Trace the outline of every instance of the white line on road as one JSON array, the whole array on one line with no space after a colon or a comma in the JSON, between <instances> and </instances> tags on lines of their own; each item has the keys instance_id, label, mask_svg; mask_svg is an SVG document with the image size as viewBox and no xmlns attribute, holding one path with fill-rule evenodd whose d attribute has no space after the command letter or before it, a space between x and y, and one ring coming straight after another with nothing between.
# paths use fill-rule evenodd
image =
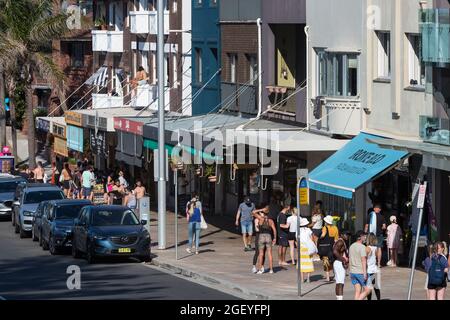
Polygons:
<instances>
[{"instance_id":1,"label":"white line on road","mask_svg":"<svg viewBox=\"0 0 450 320\"><path fill-rule=\"evenodd\" d=\"M7 300L7 299L1 296L0 295L0 300Z\"/></svg>"}]
</instances>

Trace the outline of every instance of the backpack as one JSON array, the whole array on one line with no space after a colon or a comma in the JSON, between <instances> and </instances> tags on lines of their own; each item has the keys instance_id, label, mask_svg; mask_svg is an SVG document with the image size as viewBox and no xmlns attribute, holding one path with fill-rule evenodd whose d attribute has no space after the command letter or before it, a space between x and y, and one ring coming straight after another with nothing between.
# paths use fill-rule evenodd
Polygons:
<instances>
[{"instance_id":1,"label":"backpack","mask_svg":"<svg viewBox=\"0 0 450 320\"><path fill-rule=\"evenodd\" d=\"M320 257L330 257L332 252L332 250L334 243L334 239L329 236L329 231L327 227L325 227L326 229L326 233L324 238L319 238L317 248L318 246L318 253Z\"/></svg>"},{"instance_id":2,"label":"backpack","mask_svg":"<svg viewBox=\"0 0 450 320\"><path fill-rule=\"evenodd\" d=\"M432 257L431 260L431 266L428 272L429 280L429 284L436 286L441 286L445 279L445 274L444 269L440 261L440 256L436 256L438 257Z\"/></svg>"}]
</instances>

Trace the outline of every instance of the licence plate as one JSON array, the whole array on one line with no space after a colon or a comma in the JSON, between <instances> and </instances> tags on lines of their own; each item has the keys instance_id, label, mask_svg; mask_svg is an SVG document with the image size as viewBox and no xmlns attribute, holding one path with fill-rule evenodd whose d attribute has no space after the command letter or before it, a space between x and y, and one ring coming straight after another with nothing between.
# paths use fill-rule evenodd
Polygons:
<instances>
[{"instance_id":1,"label":"licence plate","mask_svg":"<svg viewBox=\"0 0 450 320\"><path fill-rule=\"evenodd\" d=\"M118 251L118 253L131 253L131 249L129 248L119 248Z\"/></svg>"}]
</instances>

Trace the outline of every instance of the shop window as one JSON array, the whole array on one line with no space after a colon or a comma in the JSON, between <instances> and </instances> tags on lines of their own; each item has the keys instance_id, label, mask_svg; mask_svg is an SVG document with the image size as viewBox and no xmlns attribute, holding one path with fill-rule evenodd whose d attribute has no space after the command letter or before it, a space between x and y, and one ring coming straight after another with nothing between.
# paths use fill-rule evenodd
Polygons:
<instances>
[{"instance_id":1,"label":"shop window","mask_svg":"<svg viewBox=\"0 0 450 320\"><path fill-rule=\"evenodd\" d=\"M236 83L237 81L236 73L237 59L237 54L233 53L229 54L228 53L229 68L230 72L229 81L232 83Z\"/></svg>"},{"instance_id":2,"label":"shop window","mask_svg":"<svg viewBox=\"0 0 450 320\"><path fill-rule=\"evenodd\" d=\"M195 78L197 83L201 84L203 81L203 69L202 54L202 50L199 48L195 48L195 67L196 73Z\"/></svg>"},{"instance_id":3,"label":"shop window","mask_svg":"<svg viewBox=\"0 0 450 320\"><path fill-rule=\"evenodd\" d=\"M258 71L257 56L254 54L248 54L247 57L249 69L249 80L252 80L253 83L255 83L258 77Z\"/></svg>"},{"instance_id":4,"label":"shop window","mask_svg":"<svg viewBox=\"0 0 450 320\"><path fill-rule=\"evenodd\" d=\"M376 53L377 61L377 78L386 79L390 79L391 75L391 43L390 32L384 32L376 31L377 39Z\"/></svg>"}]
</instances>

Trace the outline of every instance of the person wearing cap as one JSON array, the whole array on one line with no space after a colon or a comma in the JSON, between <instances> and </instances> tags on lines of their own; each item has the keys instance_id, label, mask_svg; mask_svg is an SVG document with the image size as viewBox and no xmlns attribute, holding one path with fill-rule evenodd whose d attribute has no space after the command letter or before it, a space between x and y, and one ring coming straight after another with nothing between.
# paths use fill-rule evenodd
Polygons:
<instances>
[{"instance_id":1,"label":"person wearing cap","mask_svg":"<svg viewBox=\"0 0 450 320\"><path fill-rule=\"evenodd\" d=\"M400 246L400 239L402 235L402 231L400 226L397 223L396 217L391 215L390 220L391 224L387 227L387 245L390 255L391 259L388 261L387 265L391 267L395 267L397 266L398 258L398 250Z\"/></svg>"},{"instance_id":2,"label":"person wearing cap","mask_svg":"<svg viewBox=\"0 0 450 320\"><path fill-rule=\"evenodd\" d=\"M374 233L377 237L377 255L378 267L381 268L382 249L384 241L384 232L386 229L386 222L384 217L381 213L381 204L375 204L372 211L369 215L369 223L365 224L364 232L369 233Z\"/></svg>"},{"instance_id":3,"label":"person wearing cap","mask_svg":"<svg viewBox=\"0 0 450 320\"><path fill-rule=\"evenodd\" d=\"M333 223L333 216L327 215L324 219L325 226L322 229L322 233L320 237L320 241L318 242L320 247L325 248L324 252L320 252L323 263L324 271L326 275L326 280L330 282L330 273L333 269L331 262L333 258L333 246L335 242L339 239L339 232L337 227Z\"/></svg>"},{"instance_id":4,"label":"person wearing cap","mask_svg":"<svg viewBox=\"0 0 450 320\"><path fill-rule=\"evenodd\" d=\"M356 233L357 240L350 246L349 251L349 269L351 281L355 289L354 300L363 300L370 294L371 290L367 285L368 278L367 267L367 254L366 247L363 243L365 242L366 238L366 233L361 230Z\"/></svg>"},{"instance_id":5,"label":"person wearing cap","mask_svg":"<svg viewBox=\"0 0 450 320\"><path fill-rule=\"evenodd\" d=\"M246 197L244 201L240 204L237 212L235 224L238 228L240 223L241 227L241 231L243 238L244 247L244 251L248 251L251 250L251 246L253 231L253 218L252 213L255 209L255 204L251 201L250 197Z\"/></svg>"},{"instance_id":6,"label":"person wearing cap","mask_svg":"<svg viewBox=\"0 0 450 320\"><path fill-rule=\"evenodd\" d=\"M308 219L304 218L300 218L300 258L301 278L301 282L307 281L305 282L310 283L310 275L314 270L314 266L310 246L314 246L313 238L313 234L310 228L308 227L309 223Z\"/></svg>"}]
</instances>

